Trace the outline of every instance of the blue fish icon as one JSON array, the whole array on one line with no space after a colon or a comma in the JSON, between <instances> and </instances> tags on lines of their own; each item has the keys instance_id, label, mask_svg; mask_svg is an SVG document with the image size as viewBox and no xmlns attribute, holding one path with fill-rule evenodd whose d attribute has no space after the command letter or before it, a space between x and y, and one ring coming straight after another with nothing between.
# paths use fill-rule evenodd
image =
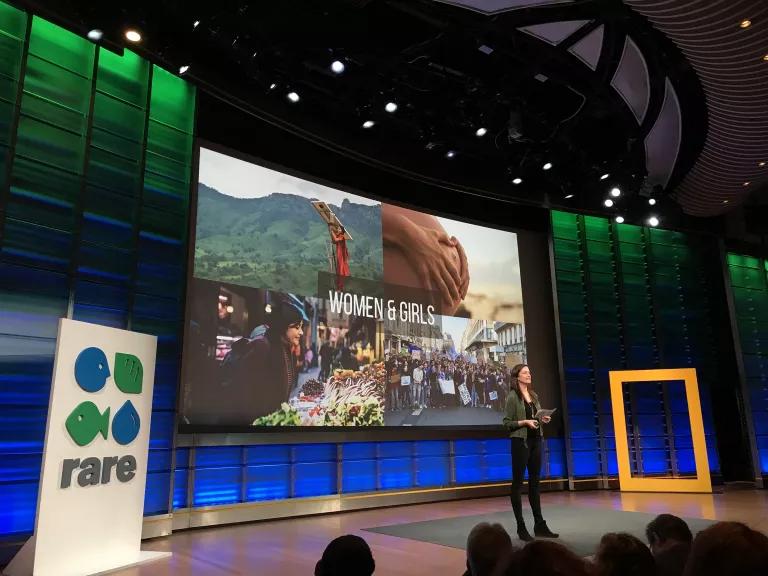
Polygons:
<instances>
[{"instance_id":1,"label":"blue fish icon","mask_svg":"<svg viewBox=\"0 0 768 576\"><path fill-rule=\"evenodd\" d=\"M109 428L109 423L110 407L102 414L97 406L92 401L84 401L77 406L66 419L65 426L70 436L77 445L82 447L88 445L100 433L106 441Z\"/></svg>"},{"instance_id":2,"label":"blue fish icon","mask_svg":"<svg viewBox=\"0 0 768 576\"><path fill-rule=\"evenodd\" d=\"M104 352L100 349L96 347L90 347L81 351L76 360L75 365L75 378L78 384L84 391L93 393L102 389L105 385L106 381L111 375L107 358Z\"/></svg>"}]
</instances>

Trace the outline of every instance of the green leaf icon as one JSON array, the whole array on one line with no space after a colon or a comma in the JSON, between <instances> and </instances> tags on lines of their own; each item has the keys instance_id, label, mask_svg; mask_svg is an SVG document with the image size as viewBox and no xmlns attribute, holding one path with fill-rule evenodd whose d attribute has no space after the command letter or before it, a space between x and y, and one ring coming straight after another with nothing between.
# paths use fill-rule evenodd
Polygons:
<instances>
[{"instance_id":1,"label":"green leaf icon","mask_svg":"<svg viewBox=\"0 0 768 576\"><path fill-rule=\"evenodd\" d=\"M143 378L143 366L140 360L134 355L122 353L117 353L115 359L114 379L118 389L124 393L131 394L140 394L142 390Z\"/></svg>"}]
</instances>

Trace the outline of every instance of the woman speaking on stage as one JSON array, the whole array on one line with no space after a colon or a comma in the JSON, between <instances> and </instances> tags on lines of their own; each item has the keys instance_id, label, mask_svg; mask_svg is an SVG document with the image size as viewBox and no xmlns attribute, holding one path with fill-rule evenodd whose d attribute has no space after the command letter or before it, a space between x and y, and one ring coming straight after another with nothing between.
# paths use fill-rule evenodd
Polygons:
<instances>
[{"instance_id":1,"label":"woman speaking on stage","mask_svg":"<svg viewBox=\"0 0 768 576\"><path fill-rule=\"evenodd\" d=\"M536 415L540 408L538 397L533 389L530 368L524 364L518 364L510 371L510 392L507 398L503 423L509 432L511 440L512 473L511 502L517 524L518 537L524 541L534 540L526 528L522 510L521 490L526 468L528 469L528 497L534 518L534 534L539 537L554 538L559 537L549 529L542 515L540 500L540 477L542 454L542 425L550 422L551 416L543 416L537 419Z\"/></svg>"}]
</instances>

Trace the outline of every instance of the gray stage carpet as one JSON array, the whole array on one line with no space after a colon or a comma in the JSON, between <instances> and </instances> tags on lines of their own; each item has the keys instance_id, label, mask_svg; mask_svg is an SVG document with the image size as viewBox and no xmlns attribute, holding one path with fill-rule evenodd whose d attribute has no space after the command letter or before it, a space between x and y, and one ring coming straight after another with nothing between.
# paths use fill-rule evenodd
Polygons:
<instances>
[{"instance_id":1,"label":"gray stage carpet","mask_svg":"<svg viewBox=\"0 0 768 576\"><path fill-rule=\"evenodd\" d=\"M603 509L555 506L545 506L544 511L548 524L553 531L560 533L559 541L581 556L593 555L603 533L611 532L629 532L645 542L645 526L657 515L645 513ZM516 534L516 525L512 511L491 514L455 517L437 520L368 528L367 531L442 545L464 550L467 536L472 528L480 522L499 523L505 527L516 545L522 545ZM715 522L698 518L685 518L694 534ZM526 516L529 531L533 534L533 523L529 512Z\"/></svg>"}]
</instances>

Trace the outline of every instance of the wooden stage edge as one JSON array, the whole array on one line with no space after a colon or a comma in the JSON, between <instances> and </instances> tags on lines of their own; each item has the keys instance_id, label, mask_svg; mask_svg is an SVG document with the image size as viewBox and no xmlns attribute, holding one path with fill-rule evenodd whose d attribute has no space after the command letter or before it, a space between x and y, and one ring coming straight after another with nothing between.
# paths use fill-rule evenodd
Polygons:
<instances>
[{"instance_id":1,"label":"wooden stage edge","mask_svg":"<svg viewBox=\"0 0 768 576\"><path fill-rule=\"evenodd\" d=\"M376 576L422 576L426 574L462 574L465 563L464 551L433 544L362 531L370 527L462 516L487 514L509 510L509 499L501 497L392 507L182 531L167 537L143 542L143 549L173 552L173 557L153 564L115 572L119 576L154 576L177 575L234 576L260 574L279 574L283 576L306 576L314 573L314 566L328 542L339 535L351 533L361 535L370 545L377 563ZM542 497L545 514L547 505L572 506L587 509L613 509L657 514L665 512L692 518L742 521L768 534L768 490L727 490L720 494L679 494L623 493L614 491L566 492L543 493Z\"/></svg>"}]
</instances>

